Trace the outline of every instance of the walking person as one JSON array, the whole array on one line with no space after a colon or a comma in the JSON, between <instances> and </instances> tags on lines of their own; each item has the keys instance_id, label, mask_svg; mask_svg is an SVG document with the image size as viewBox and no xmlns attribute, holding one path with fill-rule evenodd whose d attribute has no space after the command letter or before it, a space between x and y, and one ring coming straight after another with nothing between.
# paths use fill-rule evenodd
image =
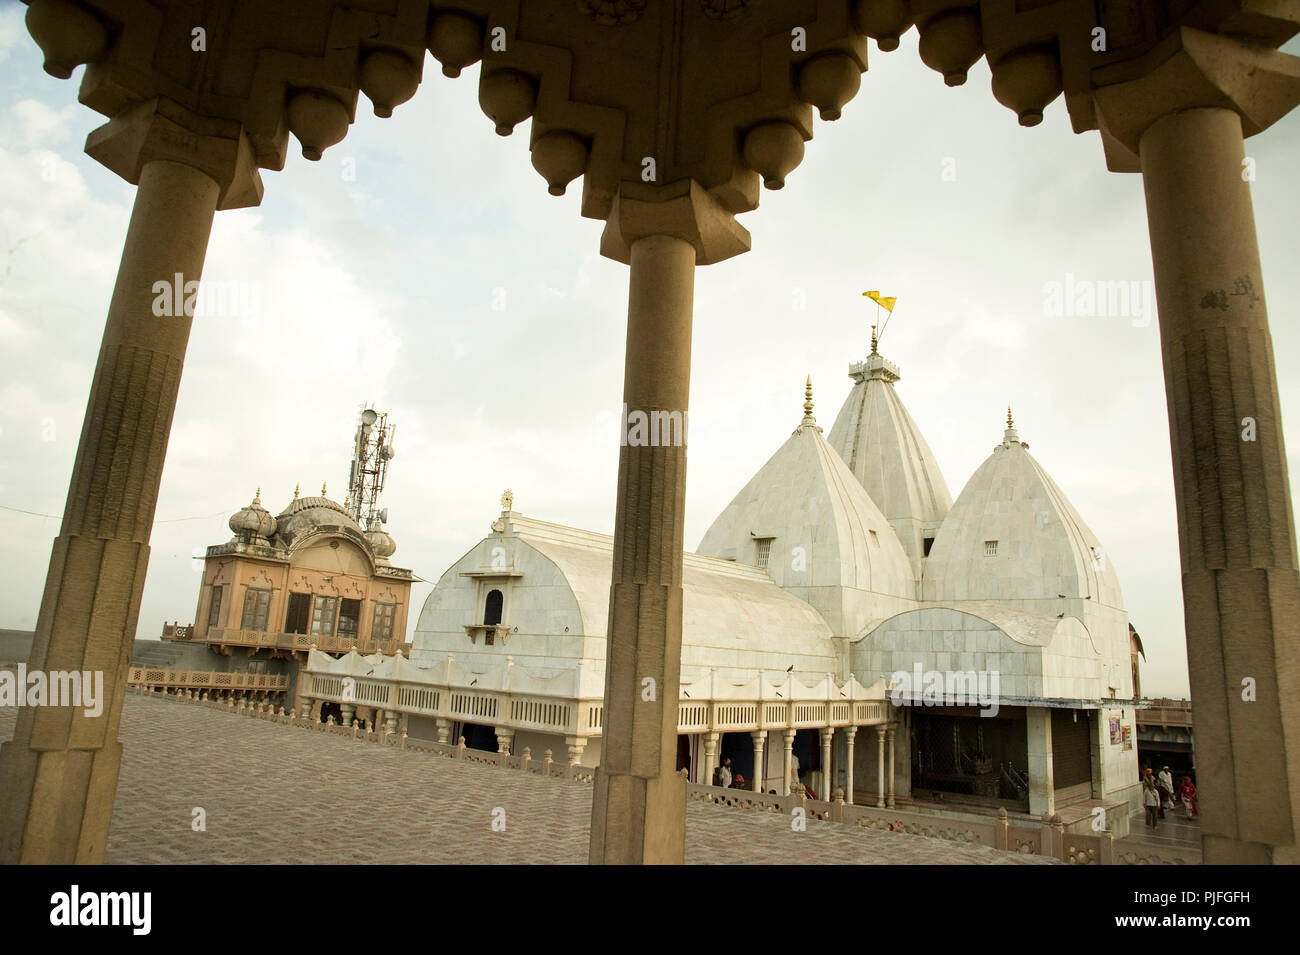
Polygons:
<instances>
[{"instance_id":1,"label":"walking person","mask_svg":"<svg viewBox=\"0 0 1300 955\"><path fill-rule=\"evenodd\" d=\"M1161 793L1161 815L1162 819L1164 810L1173 810L1176 797L1174 783L1170 768L1166 764L1157 776L1157 783Z\"/></svg>"},{"instance_id":2,"label":"walking person","mask_svg":"<svg viewBox=\"0 0 1300 955\"><path fill-rule=\"evenodd\" d=\"M1188 820L1198 816L1197 801L1197 791L1195 786L1190 777L1184 776L1180 786L1180 795L1184 805Z\"/></svg>"},{"instance_id":3,"label":"walking person","mask_svg":"<svg viewBox=\"0 0 1300 955\"><path fill-rule=\"evenodd\" d=\"M1148 767L1142 781L1142 795L1146 816L1146 825L1154 829L1158 827L1158 814L1160 807L1160 794L1151 770Z\"/></svg>"}]
</instances>

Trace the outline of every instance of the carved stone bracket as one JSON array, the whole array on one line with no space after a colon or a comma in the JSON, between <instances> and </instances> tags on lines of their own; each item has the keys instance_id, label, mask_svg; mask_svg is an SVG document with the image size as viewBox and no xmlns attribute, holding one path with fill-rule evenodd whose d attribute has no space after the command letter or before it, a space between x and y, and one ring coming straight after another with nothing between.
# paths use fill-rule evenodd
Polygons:
<instances>
[{"instance_id":1,"label":"carved stone bracket","mask_svg":"<svg viewBox=\"0 0 1300 955\"><path fill-rule=\"evenodd\" d=\"M1093 94L1110 170L1139 172L1138 155L1142 135L1160 117L1191 108L1227 108L1241 116L1243 134L1248 137L1268 128L1300 102L1300 58L1183 26L1139 63L1125 64L1124 69L1101 73L1099 79L1116 78L1117 82L1099 87Z\"/></svg>"},{"instance_id":2,"label":"carved stone bracket","mask_svg":"<svg viewBox=\"0 0 1300 955\"><path fill-rule=\"evenodd\" d=\"M257 206L261 201L263 186L248 138L238 124L231 121L198 116L165 98L160 97L129 108L88 135L85 151L93 158L129 182L138 185L142 169L149 161L162 160L178 162L200 170L214 180L220 188L218 209L227 209Z\"/></svg>"},{"instance_id":3,"label":"carved stone bracket","mask_svg":"<svg viewBox=\"0 0 1300 955\"><path fill-rule=\"evenodd\" d=\"M665 235L683 239L696 249L696 265L712 264L750 250L750 234L716 198L693 180L684 180L655 193L627 186L614 200L601 241L601 254L625 264L631 261L630 246L638 239L653 235ZM654 199L639 197L643 196L656 195Z\"/></svg>"}]
</instances>

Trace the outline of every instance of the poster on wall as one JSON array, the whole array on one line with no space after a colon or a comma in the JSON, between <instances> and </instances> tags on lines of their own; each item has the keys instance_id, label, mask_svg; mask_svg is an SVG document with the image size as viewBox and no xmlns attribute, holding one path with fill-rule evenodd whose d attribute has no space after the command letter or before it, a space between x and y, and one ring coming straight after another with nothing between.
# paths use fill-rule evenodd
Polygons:
<instances>
[{"instance_id":1,"label":"poster on wall","mask_svg":"<svg viewBox=\"0 0 1300 955\"><path fill-rule=\"evenodd\" d=\"M1132 728L1125 724L1122 728L1122 749L1125 751L1132 750Z\"/></svg>"},{"instance_id":2,"label":"poster on wall","mask_svg":"<svg viewBox=\"0 0 1300 955\"><path fill-rule=\"evenodd\" d=\"M1110 744L1115 745L1120 744L1122 740L1121 727L1121 718L1111 718L1109 721L1109 728Z\"/></svg>"}]
</instances>

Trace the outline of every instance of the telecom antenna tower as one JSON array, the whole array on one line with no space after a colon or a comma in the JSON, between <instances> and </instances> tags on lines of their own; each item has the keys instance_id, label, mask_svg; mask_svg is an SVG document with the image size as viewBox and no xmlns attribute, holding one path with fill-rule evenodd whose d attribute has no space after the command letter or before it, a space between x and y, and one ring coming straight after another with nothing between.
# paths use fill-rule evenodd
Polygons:
<instances>
[{"instance_id":1,"label":"telecom antenna tower","mask_svg":"<svg viewBox=\"0 0 1300 955\"><path fill-rule=\"evenodd\" d=\"M393 440L395 425L388 425L387 415L366 407L360 413L350 471L348 513L366 530L377 530L388 518L387 508L379 509L379 499L383 489L389 464L394 457Z\"/></svg>"}]
</instances>

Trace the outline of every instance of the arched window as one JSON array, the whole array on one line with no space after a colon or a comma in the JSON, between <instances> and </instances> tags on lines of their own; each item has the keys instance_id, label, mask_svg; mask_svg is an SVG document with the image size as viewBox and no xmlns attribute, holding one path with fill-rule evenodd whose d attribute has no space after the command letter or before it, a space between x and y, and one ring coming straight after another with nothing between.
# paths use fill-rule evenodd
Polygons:
<instances>
[{"instance_id":1,"label":"arched window","mask_svg":"<svg viewBox=\"0 0 1300 955\"><path fill-rule=\"evenodd\" d=\"M503 607L503 593L497 589L491 589L486 597L483 622L485 626L501 623Z\"/></svg>"}]
</instances>

